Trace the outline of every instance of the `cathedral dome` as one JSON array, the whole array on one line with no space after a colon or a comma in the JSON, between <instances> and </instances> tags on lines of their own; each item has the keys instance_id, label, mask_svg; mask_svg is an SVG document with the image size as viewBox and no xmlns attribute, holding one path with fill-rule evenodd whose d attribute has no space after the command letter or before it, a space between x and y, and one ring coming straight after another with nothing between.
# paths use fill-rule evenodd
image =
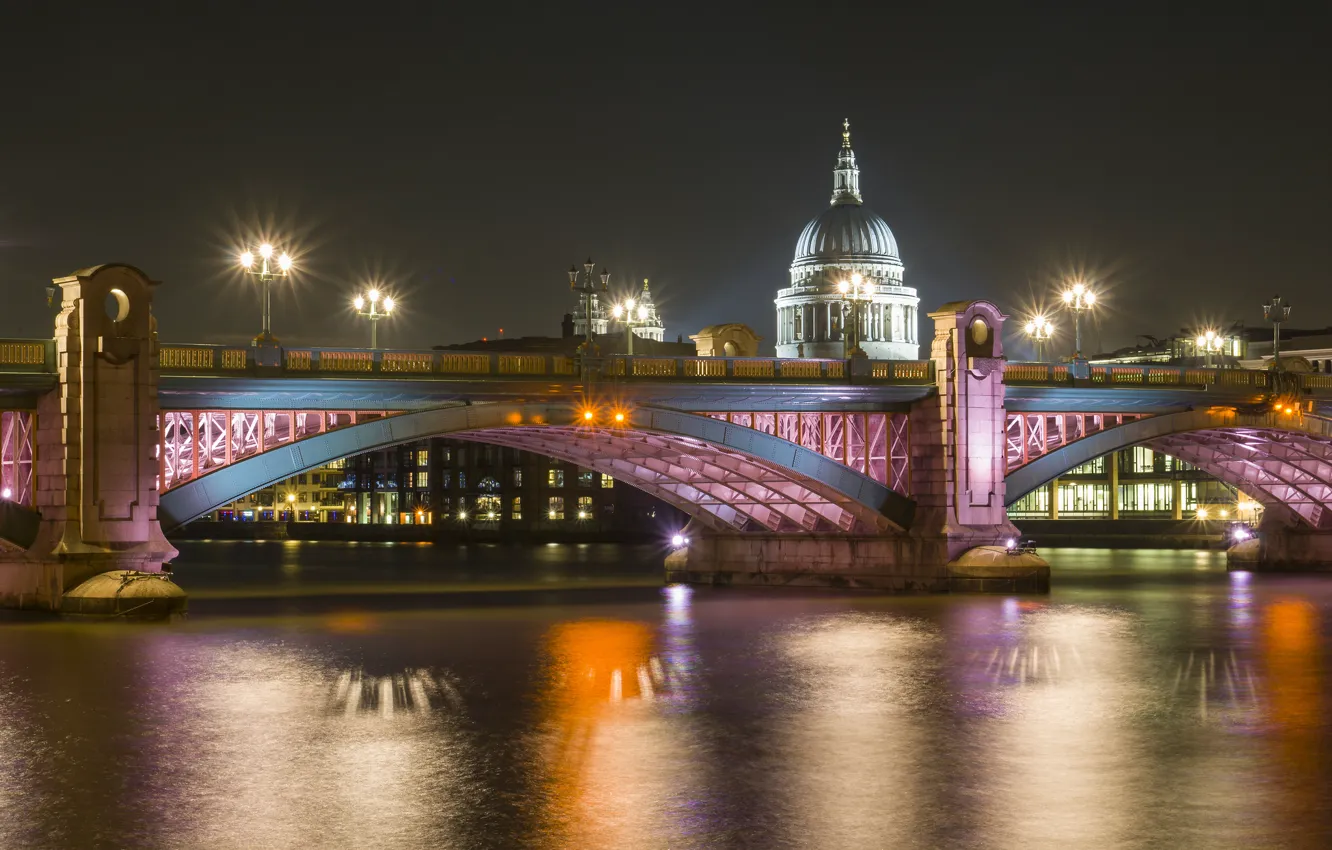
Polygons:
<instances>
[{"instance_id":1,"label":"cathedral dome","mask_svg":"<svg viewBox=\"0 0 1332 850\"><path fill-rule=\"evenodd\" d=\"M873 262L900 262L898 245L886 222L869 208L857 203L841 203L826 209L808 223L801 234L797 243L794 260L796 266L864 261Z\"/></svg>"}]
</instances>

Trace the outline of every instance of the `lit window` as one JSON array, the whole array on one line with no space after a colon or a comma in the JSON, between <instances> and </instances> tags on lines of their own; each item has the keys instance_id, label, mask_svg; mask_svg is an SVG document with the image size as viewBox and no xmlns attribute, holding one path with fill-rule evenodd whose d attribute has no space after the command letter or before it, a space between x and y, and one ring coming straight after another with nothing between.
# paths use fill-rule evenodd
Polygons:
<instances>
[{"instance_id":1,"label":"lit window","mask_svg":"<svg viewBox=\"0 0 1332 850\"><path fill-rule=\"evenodd\" d=\"M516 488L522 488L523 472L522 467L515 467L512 471L512 476L513 486Z\"/></svg>"},{"instance_id":2,"label":"lit window","mask_svg":"<svg viewBox=\"0 0 1332 850\"><path fill-rule=\"evenodd\" d=\"M577 514L579 519L590 519L593 515L593 500L591 496L580 496L578 499L578 512Z\"/></svg>"},{"instance_id":3,"label":"lit window","mask_svg":"<svg viewBox=\"0 0 1332 850\"><path fill-rule=\"evenodd\" d=\"M1151 449L1141 446L1134 446L1133 451L1132 472L1151 472L1155 471L1155 462L1154 453Z\"/></svg>"},{"instance_id":4,"label":"lit window","mask_svg":"<svg viewBox=\"0 0 1332 850\"><path fill-rule=\"evenodd\" d=\"M609 474L601 473L601 487L604 489L609 489L613 488L615 482L613 477Z\"/></svg>"},{"instance_id":5,"label":"lit window","mask_svg":"<svg viewBox=\"0 0 1332 850\"><path fill-rule=\"evenodd\" d=\"M416 465L419 467L426 467L429 463L429 451L424 449L416 451Z\"/></svg>"},{"instance_id":6,"label":"lit window","mask_svg":"<svg viewBox=\"0 0 1332 850\"><path fill-rule=\"evenodd\" d=\"M521 497L513 497L511 504L511 518L514 520L522 520L522 502Z\"/></svg>"},{"instance_id":7,"label":"lit window","mask_svg":"<svg viewBox=\"0 0 1332 850\"><path fill-rule=\"evenodd\" d=\"M548 486L554 488L560 488L564 486L564 471L561 469L550 469L548 472Z\"/></svg>"},{"instance_id":8,"label":"lit window","mask_svg":"<svg viewBox=\"0 0 1332 850\"><path fill-rule=\"evenodd\" d=\"M592 487L595 482L596 475L593 471L587 470L579 471L578 480L578 487Z\"/></svg>"},{"instance_id":9,"label":"lit window","mask_svg":"<svg viewBox=\"0 0 1332 850\"><path fill-rule=\"evenodd\" d=\"M564 497L550 497L548 505L548 519L555 520L564 520Z\"/></svg>"},{"instance_id":10,"label":"lit window","mask_svg":"<svg viewBox=\"0 0 1332 850\"><path fill-rule=\"evenodd\" d=\"M499 519L502 508L501 498L496 495L484 495L477 498L476 503L476 507L477 519L482 520L493 521Z\"/></svg>"}]
</instances>

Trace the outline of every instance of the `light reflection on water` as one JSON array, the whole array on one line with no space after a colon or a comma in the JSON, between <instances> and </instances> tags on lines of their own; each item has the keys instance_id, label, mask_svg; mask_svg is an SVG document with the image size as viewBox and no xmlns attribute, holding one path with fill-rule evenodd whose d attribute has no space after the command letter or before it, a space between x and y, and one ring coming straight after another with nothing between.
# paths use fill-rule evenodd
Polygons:
<instances>
[{"instance_id":1,"label":"light reflection on water","mask_svg":"<svg viewBox=\"0 0 1332 850\"><path fill-rule=\"evenodd\" d=\"M1331 823L1326 656L1332 579L1226 575L1213 558L1187 553L1074 552L1051 597L885 597L684 588L635 589L594 597L506 597L479 607L449 602L403 610L358 599L301 611L259 613L203 603L184 625L121 628L0 619L0 847L13 847L857 847L1325 847ZM273 574L315 583L332 548L248 547L250 582L270 552ZM411 580L411 561L394 565L396 582ZM544 549L535 569L551 568Z\"/></svg>"}]
</instances>

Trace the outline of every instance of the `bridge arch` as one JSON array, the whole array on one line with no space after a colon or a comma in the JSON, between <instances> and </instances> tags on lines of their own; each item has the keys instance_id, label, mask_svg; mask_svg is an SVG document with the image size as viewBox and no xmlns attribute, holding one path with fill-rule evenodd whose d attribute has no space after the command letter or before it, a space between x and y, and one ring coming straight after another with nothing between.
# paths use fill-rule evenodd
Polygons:
<instances>
[{"instance_id":1,"label":"bridge arch","mask_svg":"<svg viewBox=\"0 0 1332 850\"><path fill-rule=\"evenodd\" d=\"M1332 421L1308 414L1267 412L1259 414L1242 413L1232 408L1208 408L1142 418L1083 437L1053 450L1010 472L1006 478L1006 503L1010 506L1024 495L1090 460L1136 445L1143 445L1191 464L1234 487L1264 505L1265 510L1290 513L1298 521L1318 529L1332 528Z\"/></svg>"},{"instance_id":2,"label":"bridge arch","mask_svg":"<svg viewBox=\"0 0 1332 850\"><path fill-rule=\"evenodd\" d=\"M158 514L166 532L254 491L344 457L440 435L534 451L605 473L678 507L709 528L720 531L871 534L908 529L916 503L857 471L779 437L706 417L663 408L642 407L626 412L624 422L614 423L610 411L603 411L588 425L574 405L533 403L485 403L454 405L386 417L301 439L222 467L162 493Z\"/></svg>"}]
</instances>

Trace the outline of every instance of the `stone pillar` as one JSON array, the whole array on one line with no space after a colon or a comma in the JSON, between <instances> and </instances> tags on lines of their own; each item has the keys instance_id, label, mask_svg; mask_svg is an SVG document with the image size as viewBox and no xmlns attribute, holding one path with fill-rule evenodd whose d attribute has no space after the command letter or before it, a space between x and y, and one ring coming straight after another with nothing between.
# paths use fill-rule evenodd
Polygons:
<instances>
[{"instance_id":1,"label":"stone pillar","mask_svg":"<svg viewBox=\"0 0 1332 850\"><path fill-rule=\"evenodd\" d=\"M94 575L111 570L128 569L155 572L178 553L164 538L157 517L158 431L156 327L151 308L154 283L132 266L113 264L86 269L54 281L61 291L61 310L54 323L59 386L38 403L36 509L42 515L35 542L24 552L0 562L0 606L58 609L63 594Z\"/></svg>"},{"instance_id":2,"label":"stone pillar","mask_svg":"<svg viewBox=\"0 0 1332 850\"><path fill-rule=\"evenodd\" d=\"M1059 503L1058 499L1059 489L1059 480L1057 477L1048 484L1049 518L1055 520L1059 520Z\"/></svg>"},{"instance_id":3,"label":"stone pillar","mask_svg":"<svg viewBox=\"0 0 1332 850\"><path fill-rule=\"evenodd\" d=\"M996 306L986 301L953 302L930 314L935 322L935 335L931 350L938 394L916 404L910 413L912 494L919 504L911 534L944 540L950 559L974 546L998 543L1017 536L1017 530L1008 520L1005 505L1005 417L1001 328L1006 317Z\"/></svg>"},{"instance_id":4,"label":"stone pillar","mask_svg":"<svg viewBox=\"0 0 1332 850\"><path fill-rule=\"evenodd\" d=\"M1182 520L1183 513L1182 482L1178 477L1172 480L1172 518L1175 520Z\"/></svg>"}]
</instances>

